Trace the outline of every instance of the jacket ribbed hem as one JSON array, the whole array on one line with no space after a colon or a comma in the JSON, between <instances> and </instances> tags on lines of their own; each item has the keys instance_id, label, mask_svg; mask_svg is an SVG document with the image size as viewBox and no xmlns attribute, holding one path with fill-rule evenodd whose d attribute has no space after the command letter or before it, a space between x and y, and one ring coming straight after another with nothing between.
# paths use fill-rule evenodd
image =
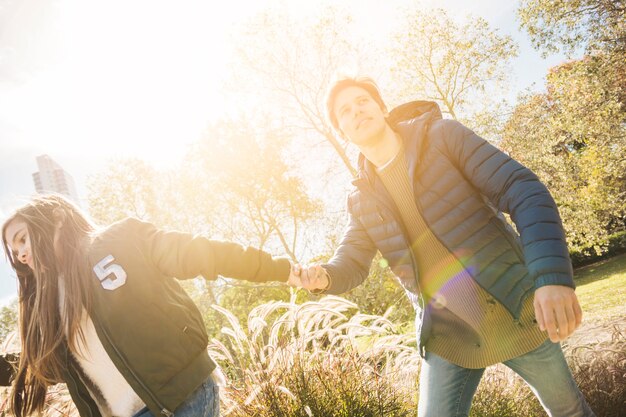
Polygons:
<instances>
[{"instance_id":1,"label":"jacket ribbed hem","mask_svg":"<svg viewBox=\"0 0 626 417\"><path fill-rule=\"evenodd\" d=\"M210 357L205 349L185 368L170 380L155 393L161 402L168 410L172 412L186 400L188 396L196 390L201 384L207 380L217 365ZM145 402L147 406L154 415L161 415L161 410L156 403Z\"/></svg>"}]
</instances>

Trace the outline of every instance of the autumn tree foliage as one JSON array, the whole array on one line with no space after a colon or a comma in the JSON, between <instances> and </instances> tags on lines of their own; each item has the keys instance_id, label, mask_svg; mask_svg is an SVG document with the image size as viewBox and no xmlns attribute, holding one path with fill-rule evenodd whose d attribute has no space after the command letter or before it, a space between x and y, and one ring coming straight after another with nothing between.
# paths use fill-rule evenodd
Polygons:
<instances>
[{"instance_id":1,"label":"autumn tree foliage","mask_svg":"<svg viewBox=\"0 0 626 417\"><path fill-rule=\"evenodd\" d=\"M596 51L619 51L626 54L626 1L622 0L522 0L518 11L521 27L527 31L535 47L542 50L545 54L562 50L570 53L579 48L585 48L588 54L592 54Z\"/></svg>"},{"instance_id":2,"label":"autumn tree foliage","mask_svg":"<svg viewBox=\"0 0 626 417\"><path fill-rule=\"evenodd\" d=\"M610 74L603 73L607 68L593 56L566 63L552 69L547 78L547 89L545 93L529 94L522 98L506 125L501 146L515 158L535 171L553 193L563 219L570 247L576 250L583 250L591 245L597 253L601 251L610 233L623 229L626 212L626 112L619 98L619 92L614 88Z\"/></svg>"},{"instance_id":3,"label":"autumn tree foliage","mask_svg":"<svg viewBox=\"0 0 626 417\"><path fill-rule=\"evenodd\" d=\"M392 59L390 63L392 75L398 86L397 94L402 101L416 98L436 101L440 104L442 112L465 123L486 137L496 136L502 118L501 103L493 99L505 91L510 72L511 61L519 54L517 45L510 36L501 34L485 20L479 17L467 16L461 19L455 19L442 9L416 9L409 11L390 45Z\"/></svg>"},{"instance_id":4,"label":"autumn tree foliage","mask_svg":"<svg viewBox=\"0 0 626 417\"><path fill-rule=\"evenodd\" d=\"M602 252L609 234L626 229L626 2L619 0L583 0L571 1L523 0L518 10L521 27L527 31L535 47L545 54L557 51L564 51L570 54L583 51L583 56L553 68L548 75L545 93L526 94L520 100L507 124L502 145L513 156L533 168L552 190L562 215L571 247L576 250Z\"/></svg>"}]
</instances>

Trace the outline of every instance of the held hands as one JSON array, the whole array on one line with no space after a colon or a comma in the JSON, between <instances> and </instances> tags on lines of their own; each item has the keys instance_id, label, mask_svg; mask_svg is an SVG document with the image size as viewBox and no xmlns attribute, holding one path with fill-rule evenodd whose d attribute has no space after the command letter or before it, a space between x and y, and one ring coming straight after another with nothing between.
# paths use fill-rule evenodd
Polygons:
<instances>
[{"instance_id":1,"label":"held hands","mask_svg":"<svg viewBox=\"0 0 626 417\"><path fill-rule=\"evenodd\" d=\"M547 331L551 341L555 343L566 339L581 324L582 318L582 311L575 293L573 289L567 286L553 285L549 285L538 288L535 292L534 303L535 315L541 331Z\"/></svg>"},{"instance_id":2,"label":"held hands","mask_svg":"<svg viewBox=\"0 0 626 417\"><path fill-rule=\"evenodd\" d=\"M300 277L301 273L301 269L302 269L300 264L291 264L291 267L289 277L287 283L289 285L292 287L302 287L302 282Z\"/></svg>"},{"instance_id":3,"label":"held hands","mask_svg":"<svg viewBox=\"0 0 626 417\"><path fill-rule=\"evenodd\" d=\"M314 291L324 290L328 288L330 281L327 273L321 265L314 265L304 268L298 264L294 264L291 269L289 278L287 282L290 286L301 287L313 292Z\"/></svg>"}]
</instances>

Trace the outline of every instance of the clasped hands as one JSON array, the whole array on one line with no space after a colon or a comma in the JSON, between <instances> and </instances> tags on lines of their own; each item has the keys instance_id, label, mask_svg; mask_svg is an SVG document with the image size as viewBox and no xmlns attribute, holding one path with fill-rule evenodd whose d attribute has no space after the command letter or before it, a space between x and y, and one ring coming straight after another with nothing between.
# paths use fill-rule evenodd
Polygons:
<instances>
[{"instance_id":1,"label":"clasped hands","mask_svg":"<svg viewBox=\"0 0 626 417\"><path fill-rule=\"evenodd\" d=\"M295 287L303 288L313 292L327 289L330 282L328 274L322 266L318 264L310 265L306 267L303 267L299 264L292 264L288 281L287 282L290 286Z\"/></svg>"}]
</instances>

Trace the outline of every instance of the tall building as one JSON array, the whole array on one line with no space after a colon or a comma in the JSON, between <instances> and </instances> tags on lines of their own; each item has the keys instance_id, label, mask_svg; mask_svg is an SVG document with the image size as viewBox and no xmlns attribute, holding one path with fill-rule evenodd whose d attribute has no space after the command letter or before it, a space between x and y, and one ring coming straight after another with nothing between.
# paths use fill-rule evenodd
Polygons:
<instances>
[{"instance_id":1,"label":"tall building","mask_svg":"<svg viewBox=\"0 0 626 417\"><path fill-rule=\"evenodd\" d=\"M38 172L32 173L36 192L41 193L54 192L65 196L71 199L74 203L79 204L79 199L76 190L75 184L72 176L50 157L44 154L37 157Z\"/></svg>"}]
</instances>

